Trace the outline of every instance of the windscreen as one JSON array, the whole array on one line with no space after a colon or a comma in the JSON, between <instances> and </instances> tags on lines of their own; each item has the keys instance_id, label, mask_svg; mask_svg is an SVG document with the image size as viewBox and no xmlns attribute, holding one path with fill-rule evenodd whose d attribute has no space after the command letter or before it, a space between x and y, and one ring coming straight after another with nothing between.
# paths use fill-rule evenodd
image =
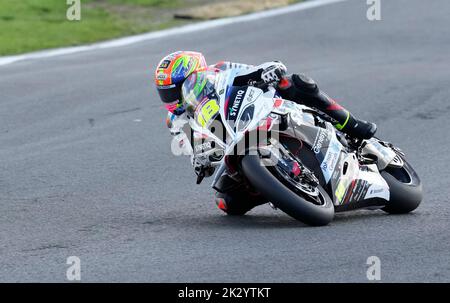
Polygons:
<instances>
[{"instance_id":1,"label":"windscreen","mask_svg":"<svg viewBox=\"0 0 450 303\"><path fill-rule=\"evenodd\" d=\"M220 107L214 88L215 71L200 71L192 74L184 81L182 88L182 93L183 99L186 105L186 110L187 114L195 119L201 126L205 127L218 116Z\"/></svg>"}]
</instances>

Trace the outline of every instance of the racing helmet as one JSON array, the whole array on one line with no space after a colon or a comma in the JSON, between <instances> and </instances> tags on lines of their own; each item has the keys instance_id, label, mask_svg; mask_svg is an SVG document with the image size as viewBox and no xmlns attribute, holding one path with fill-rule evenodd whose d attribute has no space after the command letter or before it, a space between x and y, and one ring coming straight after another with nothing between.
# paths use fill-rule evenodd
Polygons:
<instances>
[{"instance_id":1,"label":"racing helmet","mask_svg":"<svg viewBox=\"0 0 450 303\"><path fill-rule=\"evenodd\" d=\"M177 51L166 56L160 61L155 71L155 83L162 102L168 104L176 104L182 100L181 92L182 88L181 87L183 83L193 72L205 69L207 68L206 60L202 54L198 52L188 51Z\"/></svg>"}]
</instances>

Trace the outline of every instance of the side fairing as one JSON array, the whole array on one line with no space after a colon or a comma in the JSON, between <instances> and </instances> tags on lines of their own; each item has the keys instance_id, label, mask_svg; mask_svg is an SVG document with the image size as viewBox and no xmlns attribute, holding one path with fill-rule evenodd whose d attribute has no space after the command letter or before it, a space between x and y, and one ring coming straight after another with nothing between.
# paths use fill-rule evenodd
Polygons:
<instances>
[{"instance_id":1,"label":"side fairing","mask_svg":"<svg viewBox=\"0 0 450 303\"><path fill-rule=\"evenodd\" d=\"M325 123L326 128L320 127L315 125L314 120L309 119L310 114L296 110L291 112L291 119L294 123L294 132L289 133L304 142L307 147L311 150L320 168L316 173L322 173L325 182L328 186L335 205L340 205L359 202L371 198L377 198L389 200L389 188L386 182L381 176L376 165L360 165L358 160L355 154L346 150L337 138L335 129L331 124ZM280 113L287 111L291 107L287 101L285 108L279 109ZM295 108L300 106L293 105Z\"/></svg>"},{"instance_id":2,"label":"side fairing","mask_svg":"<svg viewBox=\"0 0 450 303\"><path fill-rule=\"evenodd\" d=\"M353 172L341 175L336 181L333 191L335 197L334 201L335 205L341 205L355 203L365 200L375 198L382 199L389 201L390 196L389 187L385 180L380 175L376 166L374 165L363 165Z\"/></svg>"},{"instance_id":3,"label":"side fairing","mask_svg":"<svg viewBox=\"0 0 450 303\"><path fill-rule=\"evenodd\" d=\"M337 167L340 162L341 155L342 149L342 145L337 139L334 130L319 128L315 139L311 147L311 148L320 164L321 170L325 179L327 183L331 180L332 175L334 174Z\"/></svg>"}]
</instances>

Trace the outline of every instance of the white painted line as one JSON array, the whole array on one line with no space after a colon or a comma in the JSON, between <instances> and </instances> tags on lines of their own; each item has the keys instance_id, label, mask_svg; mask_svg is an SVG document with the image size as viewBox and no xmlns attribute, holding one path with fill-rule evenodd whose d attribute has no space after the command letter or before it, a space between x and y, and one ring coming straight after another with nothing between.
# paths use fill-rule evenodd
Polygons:
<instances>
[{"instance_id":1,"label":"white painted line","mask_svg":"<svg viewBox=\"0 0 450 303\"><path fill-rule=\"evenodd\" d=\"M146 41L169 36L189 33L241 22L246 22L260 19L318 7L334 3L343 2L349 0L316 0L312 1L308 1L271 10L263 11L241 16L220 19L209 21L153 32L146 33L117 39L88 45L73 47L60 48L29 53L20 55L0 57L0 66L5 65L24 60L46 58L94 50L112 48L134 44L139 42Z\"/></svg>"}]
</instances>

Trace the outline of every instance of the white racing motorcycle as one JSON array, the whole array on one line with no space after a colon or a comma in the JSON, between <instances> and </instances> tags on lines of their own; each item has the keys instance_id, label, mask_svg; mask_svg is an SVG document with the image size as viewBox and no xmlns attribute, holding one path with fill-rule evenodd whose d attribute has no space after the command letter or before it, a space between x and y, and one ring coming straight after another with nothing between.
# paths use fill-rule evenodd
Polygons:
<instances>
[{"instance_id":1,"label":"white racing motorcycle","mask_svg":"<svg viewBox=\"0 0 450 303\"><path fill-rule=\"evenodd\" d=\"M276 90L270 85L259 83L252 86L232 86L235 74L232 70L220 73L214 80L208 79L208 75L192 76L183 86L183 93L186 97L189 125L193 132L192 145L196 158L207 160L215 169L213 188L217 189L216 185L220 177L225 174L239 182L244 182L250 191L260 194L276 207L296 219L310 225L325 225L332 221L335 212L364 208L373 209L381 209L389 213L407 213L417 208L422 199L422 186L418 175L406 160L403 151L389 143L375 138L358 142L351 140L333 126L323 114L311 108L277 97ZM205 90L210 97L190 103L198 94L199 89ZM201 173L197 183L201 182Z\"/></svg>"}]
</instances>

